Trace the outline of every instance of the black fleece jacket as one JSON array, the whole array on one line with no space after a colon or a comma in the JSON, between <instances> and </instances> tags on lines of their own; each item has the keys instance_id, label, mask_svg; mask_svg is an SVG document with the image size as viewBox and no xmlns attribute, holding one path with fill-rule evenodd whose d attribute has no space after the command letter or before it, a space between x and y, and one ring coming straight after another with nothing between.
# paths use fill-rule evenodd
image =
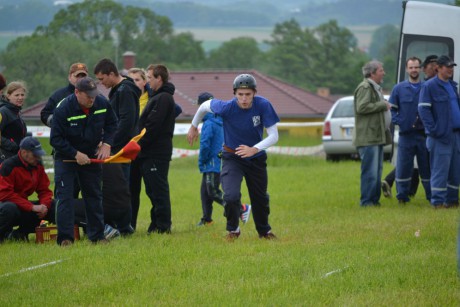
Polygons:
<instances>
[{"instance_id":1,"label":"black fleece jacket","mask_svg":"<svg viewBox=\"0 0 460 307\"><path fill-rule=\"evenodd\" d=\"M161 160L171 160L173 146L172 141L175 124L175 104L173 96L176 87L171 83L168 82L158 89L149 100L140 117L139 124L140 131L141 130L146 127L146 134L140 139L139 144L141 147L141 151L139 155L139 159L146 158L151 158Z\"/></svg>"},{"instance_id":2,"label":"black fleece jacket","mask_svg":"<svg viewBox=\"0 0 460 307\"><path fill-rule=\"evenodd\" d=\"M132 137L138 134L139 110L139 99L141 94L141 90L137 86L130 77L124 77L123 81L112 88L109 94L110 104L118 119L118 126L114 138L114 143L112 147L112 153L116 153L128 143Z\"/></svg>"}]
</instances>

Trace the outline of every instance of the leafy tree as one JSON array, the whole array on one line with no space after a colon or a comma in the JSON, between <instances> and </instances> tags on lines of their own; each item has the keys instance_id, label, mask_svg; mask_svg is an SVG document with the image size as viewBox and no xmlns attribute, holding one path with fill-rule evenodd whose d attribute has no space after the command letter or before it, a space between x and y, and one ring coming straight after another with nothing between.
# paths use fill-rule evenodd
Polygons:
<instances>
[{"instance_id":1,"label":"leafy tree","mask_svg":"<svg viewBox=\"0 0 460 307\"><path fill-rule=\"evenodd\" d=\"M328 86L332 93L341 93L352 92L361 78L360 68L367 58L357 47L357 40L348 29L339 27L336 21L331 21L312 29L302 29L295 19L281 24L277 24L271 36L272 40L267 42L272 47L268 54L270 66L268 72L284 80L313 91L318 87Z\"/></svg>"},{"instance_id":2,"label":"leafy tree","mask_svg":"<svg viewBox=\"0 0 460 307\"><path fill-rule=\"evenodd\" d=\"M384 68L386 73L385 82L383 86L385 90L390 90L394 86L396 78L397 62L399 43L399 31L398 27L389 24L378 28L373 34L369 52L372 58L376 59L380 61L384 64Z\"/></svg>"},{"instance_id":3,"label":"leafy tree","mask_svg":"<svg viewBox=\"0 0 460 307\"><path fill-rule=\"evenodd\" d=\"M315 88L314 84L315 78L311 73L315 65L315 62L321 51L319 42L314 36L314 32L307 28L303 30L296 20L292 19L280 24L276 24L273 33L271 34L272 40L265 42L270 45L271 49L268 53L268 62L270 63L269 72L270 73L284 80L311 90Z\"/></svg>"},{"instance_id":4,"label":"leafy tree","mask_svg":"<svg viewBox=\"0 0 460 307\"><path fill-rule=\"evenodd\" d=\"M249 37L238 37L240 38L235 38L222 44L219 48L211 51L206 65L211 68L226 69L251 69L258 66L258 64L262 56L262 52L259 48L256 39Z\"/></svg>"},{"instance_id":5,"label":"leafy tree","mask_svg":"<svg viewBox=\"0 0 460 307\"><path fill-rule=\"evenodd\" d=\"M121 50L120 55L125 51L130 50L138 54L139 65L146 66L151 63L161 62L185 67L202 63L205 57L204 52L199 41L194 40L193 35L189 33L174 35L171 21L166 17L157 15L149 9L121 5L112 0L87 0L71 5L59 11L49 25L37 27L32 36L21 37L10 43L6 50L0 54L0 61L5 67L4 72L9 80L23 79L29 84L29 97L26 105L34 104L47 97L56 89L65 85L69 64L79 61L85 63L92 68L101 57L108 57L118 61L116 50Z\"/></svg>"},{"instance_id":6,"label":"leafy tree","mask_svg":"<svg viewBox=\"0 0 460 307\"><path fill-rule=\"evenodd\" d=\"M0 56L0 61L5 67L3 72L7 77L8 81L21 79L27 82L29 92L26 102L26 106L32 105L48 97L56 89L64 86L68 83L67 78L69 66L74 62L85 62L89 67L93 67L100 58L105 54L110 54L113 49L111 44L103 43L95 44L91 42L76 40L74 36L62 35L58 37L45 37L34 34L35 35L21 37L10 43L5 51Z\"/></svg>"}]
</instances>

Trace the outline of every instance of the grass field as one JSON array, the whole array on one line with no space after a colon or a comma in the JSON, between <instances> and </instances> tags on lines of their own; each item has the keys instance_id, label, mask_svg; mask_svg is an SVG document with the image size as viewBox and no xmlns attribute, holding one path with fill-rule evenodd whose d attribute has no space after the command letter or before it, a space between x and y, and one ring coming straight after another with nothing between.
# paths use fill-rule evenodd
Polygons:
<instances>
[{"instance_id":1,"label":"grass field","mask_svg":"<svg viewBox=\"0 0 460 307\"><path fill-rule=\"evenodd\" d=\"M383 199L381 208L359 208L359 163L352 161L329 163L318 157L292 157L269 155L269 188L271 203L270 221L278 241L259 240L252 220L242 227L241 237L233 243L225 242L225 221L220 207L216 206L214 216L215 224L204 228L195 227L201 216L199 193L200 178L194 157L172 160L170 174L173 226L172 235L146 235L150 205L144 194L142 201L138 230L131 238L119 238L105 246L93 246L83 239L70 248L61 248L53 244L16 243L8 242L0 246L0 306L89 306L132 306L136 305L153 306L460 306L460 281L457 276L456 257L456 240L459 214L458 210L433 210L423 196L422 187L411 203L404 207L398 205L396 199ZM243 188L243 201L248 201L247 192ZM391 165L385 164L384 174L391 169Z\"/></svg>"}]
</instances>

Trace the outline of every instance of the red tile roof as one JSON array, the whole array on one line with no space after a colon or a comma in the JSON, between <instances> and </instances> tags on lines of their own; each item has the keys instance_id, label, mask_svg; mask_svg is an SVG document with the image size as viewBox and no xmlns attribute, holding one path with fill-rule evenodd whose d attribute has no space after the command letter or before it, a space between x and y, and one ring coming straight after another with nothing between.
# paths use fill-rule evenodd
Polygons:
<instances>
[{"instance_id":1,"label":"red tile roof","mask_svg":"<svg viewBox=\"0 0 460 307\"><path fill-rule=\"evenodd\" d=\"M189 119L196 113L197 106L192 104L197 98L198 94L204 91L211 92L217 98L226 100L233 98L233 93L232 86L234 78L241 73L249 73L253 75L257 82L258 94L265 97L271 101L280 118L323 118L331 107L334 101L330 99L319 96L295 86L263 74L255 70L248 71L203 71L171 72L171 77L170 81L175 85L176 89L174 96L175 102L182 107L183 112L178 119ZM25 110L22 115L26 118L39 118L39 114L44 105L44 101Z\"/></svg>"}]
</instances>

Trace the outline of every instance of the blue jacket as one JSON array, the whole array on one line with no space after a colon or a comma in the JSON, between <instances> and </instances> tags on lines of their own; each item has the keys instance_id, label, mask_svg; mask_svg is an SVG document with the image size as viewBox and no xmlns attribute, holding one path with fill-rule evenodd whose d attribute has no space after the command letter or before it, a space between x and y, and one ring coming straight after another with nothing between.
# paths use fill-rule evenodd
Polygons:
<instances>
[{"instance_id":1,"label":"blue jacket","mask_svg":"<svg viewBox=\"0 0 460 307\"><path fill-rule=\"evenodd\" d=\"M421 84L418 88L414 88L408 80L396 84L389 99L391 106L392 121L394 124L399 126L399 134L401 135L413 133L424 133L424 128L418 114L418 108L419 96L421 88Z\"/></svg>"},{"instance_id":2,"label":"blue jacket","mask_svg":"<svg viewBox=\"0 0 460 307\"><path fill-rule=\"evenodd\" d=\"M94 158L99 143L103 142L113 146L114 135L117 129L117 118L106 98L100 95L96 97L88 115L85 114L78 103L76 95L72 94L59 103L54 112L51 130L50 143L55 150L55 159L59 160L68 159L75 159L77 151L84 153L90 158Z\"/></svg>"},{"instance_id":3,"label":"blue jacket","mask_svg":"<svg viewBox=\"0 0 460 307\"><path fill-rule=\"evenodd\" d=\"M451 106L449 96L441 81L437 76L423 83L420 95L418 109L427 135L440 140L446 143L450 142L451 137L453 132L453 128L451 116ZM451 80L449 81L452 85L458 98L457 83Z\"/></svg>"},{"instance_id":4,"label":"blue jacket","mask_svg":"<svg viewBox=\"0 0 460 307\"><path fill-rule=\"evenodd\" d=\"M51 124L54 111L59 102L61 101L68 96L74 93L75 91L75 86L70 83L65 87L61 88L55 91L49 98L44 108L42 109L40 114L41 120L44 124L50 127L51 127Z\"/></svg>"},{"instance_id":5,"label":"blue jacket","mask_svg":"<svg viewBox=\"0 0 460 307\"><path fill-rule=\"evenodd\" d=\"M222 150L223 140L223 121L221 117L208 112L203 119L203 125L201 130L199 158L198 162L199 168L201 173L213 172L220 173L221 164L221 160L218 153Z\"/></svg>"}]
</instances>

